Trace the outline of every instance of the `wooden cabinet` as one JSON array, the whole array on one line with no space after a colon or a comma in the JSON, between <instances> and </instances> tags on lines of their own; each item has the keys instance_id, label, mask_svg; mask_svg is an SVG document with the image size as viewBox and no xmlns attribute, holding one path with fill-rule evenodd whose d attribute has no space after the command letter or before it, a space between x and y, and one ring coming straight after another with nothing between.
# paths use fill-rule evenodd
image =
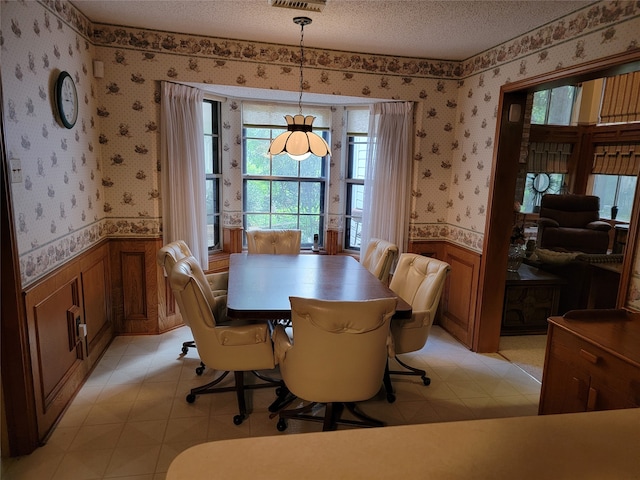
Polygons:
<instances>
[{"instance_id":1,"label":"wooden cabinet","mask_svg":"<svg viewBox=\"0 0 640 480\"><path fill-rule=\"evenodd\" d=\"M550 317L546 353L539 410L540 414L564 413L639 407L640 403L640 314L633 314L623 310L585 310L568 312L564 317Z\"/></svg>"}]
</instances>

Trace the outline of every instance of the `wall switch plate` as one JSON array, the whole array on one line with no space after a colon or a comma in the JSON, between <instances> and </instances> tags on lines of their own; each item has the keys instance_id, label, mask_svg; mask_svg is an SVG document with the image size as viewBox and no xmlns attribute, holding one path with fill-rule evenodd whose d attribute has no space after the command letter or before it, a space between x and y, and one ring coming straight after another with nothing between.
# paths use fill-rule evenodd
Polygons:
<instances>
[{"instance_id":1,"label":"wall switch plate","mask_svg":"<svg viewBox=\"0 0 640 480\"><path fill-rule=\"evenodd\" d=\"M22 178L21 159L12 158L10 159L11 179L11 183L22 183L23 179Z\"/></svg>"}]
</instances>

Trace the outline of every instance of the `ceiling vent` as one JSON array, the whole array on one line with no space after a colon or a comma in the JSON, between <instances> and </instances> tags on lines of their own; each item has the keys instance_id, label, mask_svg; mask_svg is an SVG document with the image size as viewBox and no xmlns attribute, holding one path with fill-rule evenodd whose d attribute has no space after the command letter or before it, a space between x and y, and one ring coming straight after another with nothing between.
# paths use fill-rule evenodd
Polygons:
<instances>
[{"instance_id":1,"label":"ceiling vent","mask_svg":"<svg viewBox=\"0 0 640 480\"><path fill-rule=\"evenodd\" d=\"M326 5L326 0L269 0L270 5L273 6L293 9L298 10L317 12L322 12L322 11Z\"/></svg>"}]
</instances>

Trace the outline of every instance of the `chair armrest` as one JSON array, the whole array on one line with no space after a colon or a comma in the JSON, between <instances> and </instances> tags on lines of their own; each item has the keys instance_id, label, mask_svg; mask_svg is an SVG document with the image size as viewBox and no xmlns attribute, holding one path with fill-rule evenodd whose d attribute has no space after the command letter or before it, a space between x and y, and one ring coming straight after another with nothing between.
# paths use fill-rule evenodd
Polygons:
<instances>
[{"instance_id":1,"label":"chair armrest","mask_svg":"<svg viewBox=\"0 0 640 480\"><path fill-rule=\"evenodd\" d=\"M211 273L205 275L208 283L214 295L214 296L221 295L226 295L228 287L228 272L222 272L218 273Z\"/></svg>"},{"instance_id":2,"label":"chair armrest","mask_svg":"<svg viewBox=\"0 0 640 480\"><path fill-rule=\"evenodd\" d=\"M548 227L552 227L556 228L559 227L559 223L555 220L550 218L542 217L540 218L539 218L537 222L538 226L544 228Z\"/></svg>"},{"instance_id":3,"label":"chair armrest","mask_svg":"<svg viewBox=\"0 0 640 480\"><path fill-rule=\"evenodd\" d=\"M611 229L611 225L609 223L602 221L595 221L588 223L586 226L587 229L601 231L608 231Z\"/></svg>"},{"instance_id":4,"label":"chair armrest","mask_svg":"<svg viewBox=\"0 0 640 480\"><path fill-rule=\"evenodd\" d=\"M269 341L269 327L268 323L260 323L258 324L253 324L237 326L219 326L214 329L217 338L220 345L225 346L243 346L259 344Z\"/></svg>"},{"instance_id":5,"label":"chair armrest","mask_svg":"<svg viewBox=\"0 0 640 480\"><path fill-rule=\"evenodd\" d=\"M285 357L288 350L292 348L292 342L282 325L276 325L276 326L272 334L272 340L274 344L274 356L275 364L278 365Z\"/></svg>"}]
</instances>

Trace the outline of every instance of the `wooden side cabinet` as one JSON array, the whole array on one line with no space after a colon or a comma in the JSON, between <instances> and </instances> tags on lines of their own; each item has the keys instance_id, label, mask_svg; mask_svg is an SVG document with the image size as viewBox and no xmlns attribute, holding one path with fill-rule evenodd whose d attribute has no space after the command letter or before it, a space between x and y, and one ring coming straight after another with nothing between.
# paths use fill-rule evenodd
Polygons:
<instances>
[{"instance_id":1,"label":"wooden side cabinet","mask_svg":"<svg viewBox=\"0 0 640 480\"><path fill-rule=\"evenodd\" d=\"M550 317L546 352L539 409L539 414L565 413L640 407L640 315L621 310L581 310L569 312L562 317Z\"/></svg>"}]
</instances>

